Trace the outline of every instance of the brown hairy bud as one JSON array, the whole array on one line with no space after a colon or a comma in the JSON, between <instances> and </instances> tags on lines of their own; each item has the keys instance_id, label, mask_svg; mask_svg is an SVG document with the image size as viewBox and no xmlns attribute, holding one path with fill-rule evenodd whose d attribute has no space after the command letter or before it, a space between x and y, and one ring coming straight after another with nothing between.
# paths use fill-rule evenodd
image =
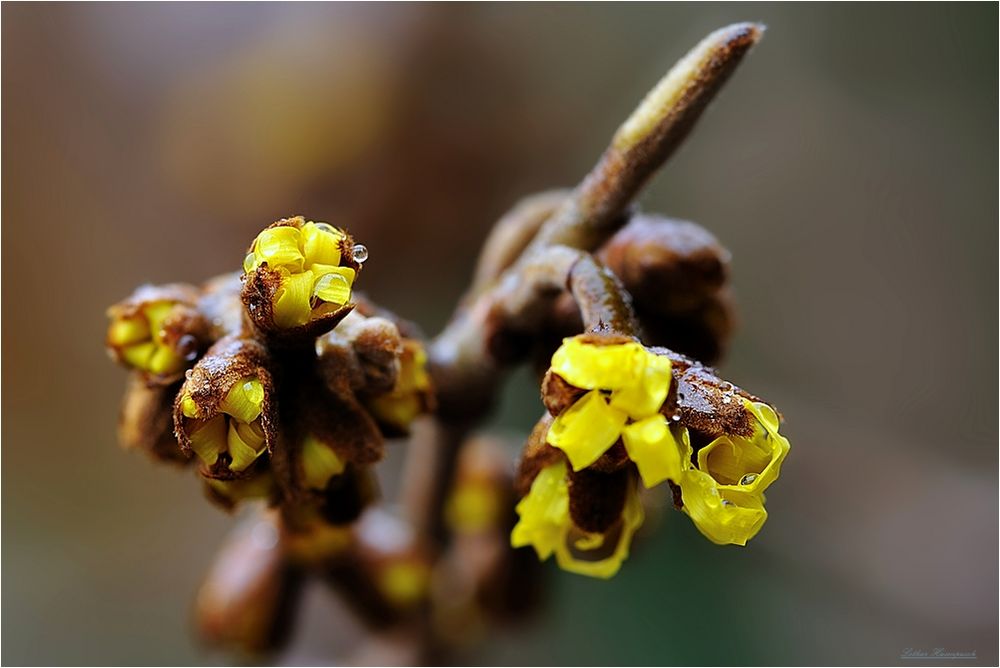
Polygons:
<instances>
[{"instance_id":1,"label":"brown hairy bud","mask_svg":"<svg viewBox=\"0 0 1000 668\"><path fill-rule=\"evenodd\" d=\"M204 464L203 474L215 479L232 479L246 477L246 472L264 453L273 451L277 438L277 419L274 382L266 366L269 360L266 350L255 340L226 337L215 343L193 369L189 371L174 404L174 426L177 439L184 450L198 455Z\"/></svg>"}]
</instances>

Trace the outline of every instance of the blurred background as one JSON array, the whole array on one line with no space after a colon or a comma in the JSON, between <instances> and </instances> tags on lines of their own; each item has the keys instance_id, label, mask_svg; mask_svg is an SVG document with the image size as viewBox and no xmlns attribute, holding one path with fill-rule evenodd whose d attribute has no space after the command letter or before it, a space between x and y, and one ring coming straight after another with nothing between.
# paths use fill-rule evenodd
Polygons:
<instances>
[{"instance_id":1,"label":"blurred background","mask_svg":"<svg viewBox=\"0 0 1000 668\"><path fill-rule=\"evenodd\" d=\"M736 20L761 19L770 29L694 133L642 197L645 208L701 222L729 248L742 323L722 368L724 375L781 407L793 448L781 481L768 493L770 520L748 549L720 548L706 542L683 516L670 512L610 583L550 571L550 607L518 628L494 632L468 660L487 664L897 663L906 648L975 652L979 663L997 663L997 297L997 6L993 5L624 5L4 4L2 12L3 304L2 659L5 664L192 664L230 661L195 644L188 616L195 589L232 519L205 503L196 479L118 450L114 427L126 375L104 355L105 308L142 282L197 281L238 267L255 231L279 217L298 213L348 227L371 250L362 287L433 334L444 323L471 274L475 254L493 222L522 195L574 183L591 167L620 121L673 62L710 30ZM317 590L282 662L322 663L343 655L353 631L332 624L329 598ZM494 422L508 432L526 432L539 412L538 387L523 373L511 382Z\"/></svg>"}]
</instances>

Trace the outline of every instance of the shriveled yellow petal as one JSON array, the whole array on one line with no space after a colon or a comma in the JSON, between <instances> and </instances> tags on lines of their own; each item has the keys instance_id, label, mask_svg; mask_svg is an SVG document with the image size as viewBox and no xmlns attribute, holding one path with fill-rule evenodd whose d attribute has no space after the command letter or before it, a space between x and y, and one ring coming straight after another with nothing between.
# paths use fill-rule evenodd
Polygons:
<instances>
[{"instance_id":1,"label":"shriveled yellow petal","mask_svg":"<svg viewBox=\"0 0 1000 668\"><path fill-rule=\"evenodd\" d=\"M768 517L761 496L756 494L735 494L719 487L710 475L694 468L685 472L681 482L683 509L691 518L700 532L713 542L720 544L731 544L744 545L759 532Z\"/></svg>"},{"instance_id":2,"label":"shriveled yellow petal","mask_svg":"<svg viewBox=\"0 0 1000 668\"><path fill-rule=\"evenodd\" d=\"M304 258L300 249L300 234L297 228L289 226L281 226L263 230L257 237L254 247L257 265L266 262L273 270L282 267L294 273L303 270Z\"/></svg>"},{"instance_id":3,"label":"shriveled yellow petal","mask_svg":"<svg viewBox=\"0 0 1000 668\"><path fill-rule=\"evenodd\" d=\"M303 252L307 269L315 263L327 265L339 265L341 260L340 243L344 237L329 225L309 222L303 226L300 233Z\"/></svg>"},{"instance_id":4,"label":"shriveled yellow petal","mask_svg":"<svg viewBox=\"0 0 1000 668\"><path fill-rule=\"evenodd\" d=\"M217 461L220 452L225 451L227 438L226 431L226 421L224 416L219 415L207 420L194 422L190 427L189 433L191 448L202 460L205 464L211 466Z\"/></svg>"},{"instance_id":5,"label":"shriveled yellow petal","mask_svg":"<svg viewBox=\"0 0 1000 668\"><path fill-rule=\"evenodd\" d=\"M259 379L248 377L234 384L219 405L219 409L223 412L242 422L251 423L260 416L264 397L264 389Z\"/></svg>"},{"instance_id":6,"label":"shriveled yellow petal","mask_svg":"<svg viewBox=\"0 0 1000 668\"><path fill-rule=\"evenodd\" d=\"M570 528L568 488L566 480L566 466L563 461L544 468L537 475L528 494L515 507L520 519L511 534L511 545L516 548L531 545L541 560L548 558L563 540Z\"/></svg>"},{"instance_id":7,"label":"shriveled yellow petal","mask_svg":"<svg viewBox=\"0 0 1000 668\"><path fill-rule=\"evenodd\" d=\"M633 419L638 420L657 413L663 405L669 390L671 379L671 361L666 357L645 351L644 359L645 365L638 382L625 386L612 393L611 406L624 411Z\"/></svg>"},{"instance_id":8,"label":"shriveled yellow petal","mask_svg":"<svg viewBox=\"0 0 1000 668\"><path fill-rule=\"evenodd\" d=\"M116 346L124 346L144 341L150 339L150 331L148 321L144 318L140 316L138 317L124 318L117 318L113 319L109 327L107 340L109 344Z\"/></svg>"},{"instance_id":9,"label":"shriveled yellow petal","mask_svg":"<svg viewBox=\"0 0 1000 668\"><path fill-rule=\"evenodd\" d=\"M595 389L616 390L639 382L645 366L647 353L644 347L636 342L610 345L595 345L581 341L579 337L566 338L552 357L551 369L573 386L583 389Z\"/></svg>"},{"instance_id":10,"label":"shriveled yellow petal","mask_svg":"<svg viewBox=\"0 0 1000 668\"><path fill-rule=\"evenodd\" d=\"M680 480L682 465L680 448L663 415L658 414L626 426L622 431L623 442L630 459L635 462L645 486L651 488L667 479Z\"/></svg>"},{"instance_id":11,"label":"shriveled yellow petal","mask_svg":"<svg viewBox=\"0 0 1000 668\"><path fill-rule=\"evenodd\" d=\"M304 482L307 487L320 490L325 488L331 477L343 473L345 466L344 462L340 459L333 449L310 434L304 440L301 453Z\"/></svg>"},{"instance_id":12,"label":"shriveled yellow petal","mask_svg":"<svg viewBox=\"0 0 1000 668\"><path fill-rule=\"evenodd\" d=\"M563 541L556 550L557 564L565 571L596 578L608 579L617 574L624 560L628 557L633 536L644 520L644 513L637 489L632 484L628 491L622 517L622 526L614 552L610 555L600 559L590 560L586 558L585 551L603 548L606 539L601 535L599 541L592 535L588 539L578 540L574 546L579 555Z\"/></svg>"},{"instance_id":13,"label":"shriveled yellow petal","mask_svg":"<svg viewBox=\"0 0 1000 668\"><path fill-rule=\"evenodd\" d=\"M313 288L313 295L325 302L341 305L350 300L351 294L351 288L355 274L354 270L348 267L336 267L321 275L317 275Z\"/></svg>"},{"instance_id":14,"label":"shriveled yellow petal","mask_svg":"<svg viewBox=\"0 0 1000 668\"><path fill-rule=\"evenodd\" d=\"M574 470L579 470L592 464L618 440L627 419L625 412L611 407L604 396L597 389L587 393L555 419L548 432L547 442L565 452Z\"/></svg>"},{"instance_id":15,"label":"shriveled yellow petal","mask_svg":"<svg viewBox=\"0 0 1000 668\"><path fill-rule=\"evenodd\" d=\"M309 321L312 309L311 305L314 277L312 271L305 271L300 273L287 275L283 277L277 292L273 310L274 320L279 327L288 328L305 324Z\"/></svg>"},{"instance_id":16,"label":"shriveled yellow petal","mask_svg":"<svg viewBox=\"0 0 1000 668\"><path fill-rule=\"evenodd\" d=\"M150 342L135 344L126 347L121 350L121 357L127 364L138 369L144 370L148 369L149 362L157 348L156 343Z\"/></svg>"},{"instance_id":17,"label":"shriveled yellow petal","mask_svg":"<svg viewBox=\"0 0 1000 668\"><path fill-rule=\"evenodd\" d=\"M257 446L245 440L238 429L235 421L230 421L227 436L227 449L231 458L230 469L237 472L243 471L253 463L265 450L262 439Z\"/></svg>"}]
</instances>

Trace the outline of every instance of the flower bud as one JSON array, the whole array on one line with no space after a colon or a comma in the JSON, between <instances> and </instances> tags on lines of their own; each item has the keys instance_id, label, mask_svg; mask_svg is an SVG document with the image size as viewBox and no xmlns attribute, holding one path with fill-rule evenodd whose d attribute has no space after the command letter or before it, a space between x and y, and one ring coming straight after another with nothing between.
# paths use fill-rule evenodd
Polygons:
<instances>
[{"instance_id":1,"label":"flower bud","mask_svg":"<svg viewBox=\"0 0 1000 668\"><path fill-rule=\"evenodd\" d=\"M265 452L272 450L276 438L275 409L272 399L273 386L270 374L265 367L266 354L261 346L252 340L227 337L216 343L189 373L175 402L174 411L175 432L182 448L195 453L203 463L203 474L208 478L220 480L240 479Z\"/></svg>"},{"instance_id":2,"label":"flower bud","mask_svg":"<svg viewBox=\"0 0 1000 668\"><path fill-rule=\"evenodd\" d=\"M287 557L275 512L263 512L235 530L218 554L196 597L195 618L199 633L206 642L234 650L250 656L257 656L278 649L288 637L301 591L302 574Z\"/></svg>"},{"instance_id":3,"label":"flower bud","mask_svg":"<svg viewBox=\"0 0 1000 668\"><path fill-rule=\"evenodd\" d=\"M148 382L163 385L169 384L179 379L182 373L207 345L210 339L209 324L196 307L199 295L198 290L192 286L180 284L159 286L146 285L139 288L127 299L109 308L107 314L110 319L106 342L109 351L118 362L143 374Z\"/></svg>"},{"instance_id":4,"label":"flower bud","mask_svg":"<svg viewBox=\"0 0 1000 668\"><path fill-rule=\"evenodd\" d=\"M389 434L407 434L413 420L419 415L430 411L433 407L433 397L430 377L427 371L427 356L422 344L414 339L402 339L402 351L399 357L399 370L395 383L390 391L370 398L366 404L372 415Z\"/></svg>"},{"instance_id":5,"label":"flower bud","mask_svg":"<svg viewBox=\"0 0 1000 668\"><path fill-rule=\"evenodd\" d=\"M354 280L361 267L358 248L348 234L325 223L307 222L301 216L278 221L261 232L251 245L243 266L245 279L242 295L249 317L256 327L272 338L290 341L313 339L331 329L352 310L351 297Z\"/></svg>"}]
</instances>

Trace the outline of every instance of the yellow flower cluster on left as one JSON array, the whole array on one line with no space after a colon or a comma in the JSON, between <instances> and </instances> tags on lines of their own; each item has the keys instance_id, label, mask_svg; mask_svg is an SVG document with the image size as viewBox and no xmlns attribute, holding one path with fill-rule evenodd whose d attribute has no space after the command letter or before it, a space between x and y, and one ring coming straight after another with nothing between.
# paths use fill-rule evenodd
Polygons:
<instances>
[{"instance_id":1,"label":"yellow flower cluster on left","mask_svg":"<svg viewBox=\"0 0 1000 668\"><path fill-rule=\"evenodd\" d=\"M532 545L541 561L554 554L560 568L573 573L606 579L614 576L628 555L633 535L643 522L644 514L635 484L628 487L622 515L620 533L607 535L582 531L574 525L569 513L569 496L565 461L542 468L533 482L529 493L518 503L516 510L520 518L511 535L511 543L514 548ZM616 542L607 545L609 539Z\"/></svg>"},{"instance_id":2,"label":"yellow flower cluster on left","mask_svg":"<svg viewBox=\"0 0 1000 668\"><path fill-rule=\"evenodd\" d=\"M167 342L163 325L178 303L170 300L160 300L144 304L136 311L128 314L119 312L113 307L109 312L111 319L107 337L108 343L117 353L122 361L131 367L157 375L168 375L180 372L185 367L185 359Z\"/></svg>"},{"instance_id":3,"label":"yellow flower cluster on left","mask_svg":"<svg viewBox=\"0 0 1000 668\"><path fill-rule=\"evenodd\" d=\"M244 261L244 273L250 274L263 264L280 274L280 286L274 295L273 308L274 323L279 327L288 328L304 325L314 318L336 311L349 301L356 274L355 269L341 265L346 236L343 232L326 223L307 222L298 227L291 225L278 225L267 228L258 235Z\"/></svg>"}]
</instances>

